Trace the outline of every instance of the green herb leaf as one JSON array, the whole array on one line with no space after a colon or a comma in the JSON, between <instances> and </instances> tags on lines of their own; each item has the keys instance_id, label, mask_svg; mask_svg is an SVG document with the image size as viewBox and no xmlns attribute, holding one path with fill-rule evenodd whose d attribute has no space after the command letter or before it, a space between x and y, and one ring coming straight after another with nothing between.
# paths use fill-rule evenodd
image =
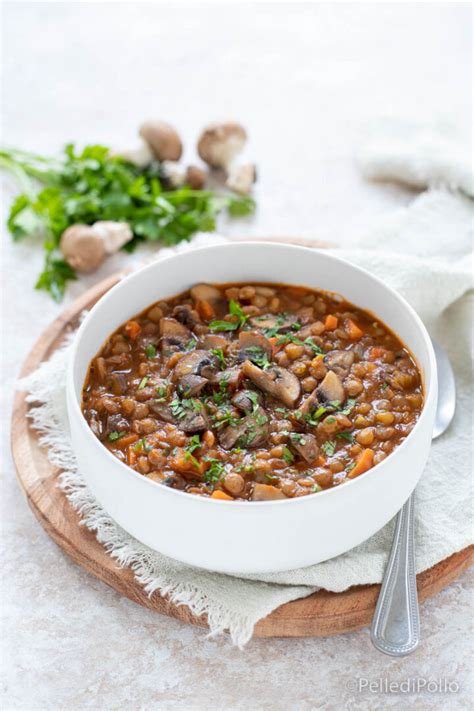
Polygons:
<instances>
[{"instance_id":1,"label":"green herb leaf","mask_svg":"<svg viewBox=\"0 0 474 711\"><path fill-rule=\"evenodd\" d=\"M328 440L321 445L321 448L328 457L330 457L334 454L336 447L336 443L337 442Z\"/></svg>"},{"instance_id":2,"label":"green herb leaf","mask_svg":"<svg viewBox=\"0 0 474 711\"><path fill-rule=\"evenodd\" d=\"M138 386L137 390L140 390L144 389L150 377L146 376L142 378Z\"/></svg>"},{"instance_id":3,"label":"green herb leaf","mask_svg":"<svg viewBox=\"0 0 474 711\"><path fill-rule=\"evenodd\" d=\"M222 348L217 348L215 349L211 349L211 353L217 357L220 365L221 369L225 369L226 367L226 363L223 350Z\"/></svg>"},{"instance_id":4,"label":"green herb leaf","mask_svg":"<svg viewBox=\"0 0 474 711\"><path fill-rule=\"evenodd\" d=\"M112 431L108 436L109 441L113 442L121 438L126 435L126 432Z\"/></svg>"},{"instance_id":5,"label":"green herb leaf","mask_svg":"<svg viewBox=\"0 0 474 711\"><path fill-rule=\"evenodd\" d=\"M215 458L205 457L205 461L210 462L211 466L204 472L203 477L204 481L208 483L216 483L221 477L225 472L225 467L219 460Z\"/></svg>"},{"instance_id":6,"label":"green herb leaf","mask_svg":"<svg viewBox=\"0 0 474 711\"><path fill-rule=\"evenodd\" d=\"M156 357L156 347L152 344L148 344L145 348L145 353L146 357L150 359Z\"/></svg>"},{"instance_id":7,"label":"green herb leaf","mask_svg":"<svg viewBox=\"0 0 474 711\"><path fill-rule=\"evenodd\" d=\"M283 446L283 457L284 461L288 464L292 464L294 460L294 457L292 453L287 446Z\"/></svg>"},{"instance_id":8,"label":"green herb leaf","mask_svg":"<svg viewBox=\"0 0 474 711\"><path fill-rule=\"evenodd\" d=\"M336 438L343 439L348 441L354 444L355 440L354 435L350 432L341 432L336 434Z\"/></svg>"}]
</instances>

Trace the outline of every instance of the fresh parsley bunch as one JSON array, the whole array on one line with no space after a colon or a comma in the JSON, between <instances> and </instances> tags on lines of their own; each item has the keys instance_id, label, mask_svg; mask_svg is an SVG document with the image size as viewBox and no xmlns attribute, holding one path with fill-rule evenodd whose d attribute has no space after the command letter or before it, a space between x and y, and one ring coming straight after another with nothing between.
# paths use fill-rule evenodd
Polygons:
<instances>
[{"instance_id":1,"label":"fresh parsley bunch","mask_svg":"<svg viewBox=\"0 0 474 711\"><path fill-rule=\"evenodd\" d=\"M156 161L145 168L139 168L119 157L110 157L108 147L91 144L78 153L73 144L68 144L61 159L52 159L17 150L0 150L0 166L14 174L18 180L23 192L13 201L7 223L14 241L35 233L43 236L45 251L45 266L36 283L36 288L48 291L57 302L62 299L68 281L76 278L75 272L62 258L59 251L60 238L66 228L76 223L91 224L99 220L123 221L130 224L134 237L123 249L132 251L140 241L151 241L170 246L191 238L197 231L214 231L218 213L225 209L232 217L252 214L255 208L255 200L246 196L221 195L209 190L194 190L188 187L168 190L161 176L160 164Z\"/></svg>"}]
</instances>

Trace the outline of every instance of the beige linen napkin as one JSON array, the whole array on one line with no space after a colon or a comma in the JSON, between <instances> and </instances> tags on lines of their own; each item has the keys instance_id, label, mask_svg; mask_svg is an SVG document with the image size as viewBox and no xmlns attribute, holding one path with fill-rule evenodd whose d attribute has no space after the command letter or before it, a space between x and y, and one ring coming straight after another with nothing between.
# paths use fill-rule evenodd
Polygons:
<instances>
[{"instance_id":1,"label":"beige linen napkin","mask_svg":"<svg viewBox=\"0 0 474 711\"><path fill-rule=\"evenodd\" d=\"M356 240L364 249L338 250L334 253L373 272L402 293L422 317L431 332L446 348L456 373L458 400L456 415L450 430L433 445L428 463L417 490L416 526L417 570L422 571L471 543L471 487L472 453L470 425L472 421L472 358L471 347L473 311L471 269L472 202L468 199L442 190L433 190L419 196L410 207L398 211ZM176 562L142 545L119 527L94 499L76 470L75 459L69 440L64 390L64 376L68 354L67 346L20 384L31 403L41 403L31 409L32 424L39 430L52 462L63 470L61 484L74 507L80 511L85 525L96 532L97 537L119 564L132 566L138 580L150 594L156 591L168 596L175 604L187 604L195 614L208 616L211 634L229 629L233 643L241 647L250 639L255 623L285 602L309 595L320 587L333 591L342 591L353 585L380 582L389 552L393 528L393 521L360 546L334 559L305 568L280 573L239 577L210 573ZM224 240L217 236L199 236L190 244L180 245L178 251Z\"/></svg>"}]
</instances>

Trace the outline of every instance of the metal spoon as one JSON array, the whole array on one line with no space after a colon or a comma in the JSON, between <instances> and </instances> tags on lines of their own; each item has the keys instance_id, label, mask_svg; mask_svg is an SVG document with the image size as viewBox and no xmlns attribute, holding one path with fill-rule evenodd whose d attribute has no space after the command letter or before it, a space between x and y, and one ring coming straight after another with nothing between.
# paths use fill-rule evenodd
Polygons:
<instances>
[{"instance_id":1,"label":"metal spoon","mask_svg":"<svg viewBox=\"0 0 474 711\"><path fill-rule=\"evenodd\" d=\"M397 657L405 656L413 652L418 645L420 637L420 622L416 582L414 532L414 494L413 492L398 514L392 547L371 627L371 640L375 647L383 653ZM439 344L433 341L438 373L438 401L432 438L435 439L444 433L454 417L456 396L454 375L447 354Z\"/></svg>"}]
</instances>

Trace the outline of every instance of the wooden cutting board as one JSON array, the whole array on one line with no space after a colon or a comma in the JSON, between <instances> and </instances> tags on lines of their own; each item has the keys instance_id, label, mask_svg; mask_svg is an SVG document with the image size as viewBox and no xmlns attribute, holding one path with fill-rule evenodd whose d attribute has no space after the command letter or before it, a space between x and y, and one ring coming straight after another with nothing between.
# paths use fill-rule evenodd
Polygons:
<instances>
[{"instance_id":1,"label":"wooden cutting board","mask_svg":"<svg viewBox=\"0 0 474 711\"><path fill-rule=\"evenodd\" d=\"M17 393L12 414L12 450L19 482L30 506L49 536L75 561L90 573L130 599L152 610L198 626L207 627L206 616L196 617L184 606L177 607L156 593L149 597L135 579L132 571L127 568L120 568L97 541L93 533L79 524L79 517L56 484L60 471L51 465L44 450L38 445L38 435L31 427L27 416L28 408L24 393ZM381 585L356 586L339 594L320 591L308 597L283 605L257 624L253 634L258 637L304 637L333 635L352 631L370 625ZM33 347L22 368L22 376L31 373L60 346L66 335L77 328L82 310L91 308L120 278L119 273L104 280L81 296L56 319L43 333ZM455 554L419 575L417 580L419 597L421 601L433 595L454 581L472 562L474 545ZM261 241L277 241L309 245L297 239L269 239ZM324 244L312 244L319 247Z\"/></svg>"}]
</instances>

